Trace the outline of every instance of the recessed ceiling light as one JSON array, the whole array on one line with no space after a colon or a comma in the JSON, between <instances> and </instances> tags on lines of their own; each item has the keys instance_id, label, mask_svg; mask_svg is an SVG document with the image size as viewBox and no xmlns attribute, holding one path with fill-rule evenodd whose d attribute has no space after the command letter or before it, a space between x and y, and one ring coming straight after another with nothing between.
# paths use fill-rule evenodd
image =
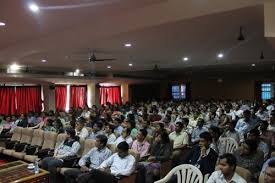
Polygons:
<instances>
[{"instance_id":1,"label":"recessed ceiling light","mask_svg":"<svg viewBox=\"0 0 275 183\"><path fill-rule=\"evenodd\" d=\"M19 70L20 66L19 68L19 64L18 66L15 62L15 64L10 65L10 69L14 71L15 71Z\"/></svg>"},{"instance_id":2,"label":"recessed ceiling light","mask_svg":"<svg viewBox=\"0 0 275 183\"><path fill-rule=\"evenodd\" d=\"M0 22L0 26L5 26L6 24L4 22Z\"/></svg>"},{"instance_id":3,"label":"recessed ceiling light","mask_svg":"<svg viewBox=\"0 0 275 183\"><path fill-rule=\"evenodd\" d=\"M129 63L129 66L132 67L134 65L131 63Z\"/></svg>"},{"instance_id":4,"label":"recessed ceiling light","mask_svg":"<svg viewBox=\"0 0 275 183\"><path fill-rule=\"evenodd\" d=\"M123 45L126 47L131 47L133 45L131 43L127 43Z\"/></svg>"},{"instance_id":5,"label":"recessed ceiling light","mask_svg":"<svg viewBox=\"0 0 275 183\"><path fill-rule=\"evenodd\" d=\"M188 61L190 59L187 57L183 57L182 60L184 61Z\"/></svg>"},{"instance_id":6,"label":"recessed ceiling light","mask_svg":"<svg viewBox=\"0 0 275 183\"><path fill-rule=\"evenodd\" d=\"M78 74L80 71L79 69L76 69L75 72L76 73Z\"/></svg>"},{"instance_id":7,"label":"recessed ceiling light","mask_svg":"<svg viewBox=\"0 0 275 183\"><path fill-rule=\"evenodd\" d=\"M219 58L223 58L224 57L223 53L220 53L216 56Z\"/></svg>"},{"instance_id":8,"label":"recessed ceiling light","mask_svg":"<svg viewBox=\"0 0 275 183\"><path fill-rule=\"evenodd\" d=\"M255 64L251 64L252 68L253 67L257 66Z\"/></svg>"},{"instance_id":9,"label":"recessed ceiling light","mask_svg":"<svg viewBox=\"0 0 275 183\"><path fill-rule=\"evenodd\" d=\"M40 61L44 63L48 61L46 59L43 59Z\"/></svg>"},{"instance_id":10,"label":"recessed ceiling light","mask_svg":"<svg viewBox=\"0 0 275 183\"><path fill-rule=\"evenodd\" d=\"M109 66L107 66L108 69L112 69L111 68L110 64Z\"/></svg>"},{"instance_id":11,"label":"recessed ceiling light","mask_svg":"<svg viewBox=\"0 0 275 183\"><path fill-rule=\"evenodd\" d=\"M39 8L35 3L31 3L30 5L29 3L29 8L32 12L36 13L39 12Z\"/></svg>"}]
</instances>

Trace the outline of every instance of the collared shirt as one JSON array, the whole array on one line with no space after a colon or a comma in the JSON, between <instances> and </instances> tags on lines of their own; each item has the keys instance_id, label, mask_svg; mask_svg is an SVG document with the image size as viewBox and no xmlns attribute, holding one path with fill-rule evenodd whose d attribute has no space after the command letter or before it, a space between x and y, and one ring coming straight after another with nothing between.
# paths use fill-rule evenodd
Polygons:
<instances>
[{"instance_id":1,"label":"collared shirt","mask_svg":"<svg viewBox=\"0 0 275 183\"><path fill-rule=\"evenodd\" d=\"M198 128L198 127L194 129L192 133L192 136L191 141L194 142L198 141L200 137L199 136L200 134L207 131L207 129L203 127L202 128Z\"/></svg>"},{"instance_id":2,"label":"collared shirt","mask_svg":"<svg viewBox=\"0 0 275 183\"><path fill-rule=\"evenodd\" d=\"M108 139L107 144L114 144L116 140L116 137L114 133L109 134L111 135L106 134L106 135Z\"/></svg>"},{"instance_id":3,"label":"collared shirt","mask_svg":"<svg viewBox=\"0 0 275 183\"><path fill-rule=\"evenodd\" d=\"M208 183L247 183L246 180L245 180L235 172L233 176L230 181L226 181L226 179L224 177L223 173L219 170L214 172L213 172L209 178L207 182Z\"/></svg>"},{"instance_id":4,"label":"collared shirt","mask_svg":"<svg viewBox=\"0 0 275 183\"><path fill-rule=\"evenodd\" d=\"M80 148L80 143L77 141L76 141L71 145L73 146L64 145L64 140L55 150L55 154L58 156L64 156L62 157L71 156L77 155L78 152Z\"/></svg>"},{"instance_id":5,"label":"collared shirt","mask_svg":"<svg viewBox=\"0 0 275 183\"><path fill-rule=\"evenodd\" d=\"M115 153L102 163L99 168L106 168L110 167L111 173L112 175L116 176L121 175L128 176L134 171L135 167L135 160L134 156L130 155L130 154L123 158L119 157L118 153Z\"/></svg>"},{"instance_id":6,"label":"collared shirt","mask_svg":"<svg viewBox=\"0 0 275 183\"><path fill-rule=\"evenodd\" d=\"M141 155L139 156L142 157L148 154L149 148L150 148L150 144L146 141L140 142L137 140L136 140L133 142L132 149L133 150Z\"/></svg>"},{"instance_id":7,"label":"collared shirt","mask_svg":"<svg viewBox=\"0 0 275 183\"><path fill-rule=\"evenodd\" d=\"M79 130L78 132L75 128L76 135L80 137L81 138L86 139L88 137L89 133L87 129L88 128L83 127L80 132Z\"/></svg>"},{"instance_id":8,"label":"collared shirt","mask_svg":"<svg viewBox=\"0 0 275 183\"><path fill-rule=\"evenodd\" d=\"M115 143L116 147L120 142L126 141L128 144L130 148L133 142L133 140L131 136L130 135L126 137L126 139L123 138L122 135L120 136L116 139Z\"/></svg>"},{"instance_id":9,"label":"collared shirt","mask_svg":"<svg viewBox=\"0 0 275 183\"><path fill-rule=\"evenodd\" d=\"M183 131L179 133L176 133L175 131L169 134L169 139L173 141L173 147L174 149L179 147L183 145L187 145L189 141L189 137L187 133L184 131Z\"/></svg>"},{"instance_id":10,"label":"collared shirt","mask_svg":"<svg viewBox=\"0 0 275 183\"><path fill-rule=\"evenodd\" d=\"M89 159L90 161L90 168L92 168L97 169L103 161L104 161L112 155L112 154L111 150L106 147L100 150L96 147L93 148L79 160L79 166L84 166Z\"/></svg>"}]
</instances>

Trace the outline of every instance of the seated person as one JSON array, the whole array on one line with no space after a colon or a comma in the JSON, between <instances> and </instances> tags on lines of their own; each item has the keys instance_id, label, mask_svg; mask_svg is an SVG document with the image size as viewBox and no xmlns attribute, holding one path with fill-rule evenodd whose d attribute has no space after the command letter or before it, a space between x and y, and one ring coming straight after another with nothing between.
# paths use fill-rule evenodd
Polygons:
<instances>
[{"instance_id":1,"label":"seated person","mask_svg":"<svg viewBox=\"0 0 275 183\"><path fill-rule=\"evenodd\" d=\"M101 163L111 156L112 154L111 150L109 150L106 146L108 138L104 135L98 135L96 138L96 140L95 147L93 148L79 160L79 163L80 169L71 169L64 172L64 175L67 183L76 183L76 181L77 177L82 175L82 174L90 171L93 169L98 169ZM90 164L89 167L85 164L89 163Z\"/></svg>"},{"instance_id":2,"label":"seated person","mask_svg":"<svg viewBox=\"0 0 275 183\"><path fill-rule=\"evenodd\" d=\"M131 132L130 128L124 128L122 132L122 135L117 138L114 144L117 146L120 142L126 141L128 144L130 148L133 142L132 138L130 134Z\"/></svg>"},{"instance_id":3,"label":"seated person","mask_svg":"<svg viewBox=\"0 0 275 183\"><path fill-rule=\"evenodd\" d=\"M236 168L236 159L233 154L227 153L219 157L219 159L218 170L212 173L207 182L208 183L248 183L242 177L235 172Z\"/></svg>"},{"instance_id":4,"label":"seated person","mask_svg":"<svg viewBox=\"0 0 275 183\"><path fill-rule=\"evenodd\" d=\"M233 138L238 144L240 141L240 135L235 129L235 125L236 127L237 121L235 120L231 120L233 121L230 121L226 129L225 128L225 132L220 136L222 137Z\"/></svg>"},{"instance_id":5,"label":"seated person","mask_svg":"<svg viewBox=\"0 0 275 183\"><path fill-rule=\"evenodd\" d=\"M212 142L212 137L210 133L208 132L204 132L200 134L199 144L194 146L187 154L187 155L181 159L179 164L191 164L199 168L203 175L208 174L210 174L215 171L215 167L218 156L218 155L211 147L210 149L210 145Z\"/></svg>"},{"instance_id":6,"label":"seated person","mask_svg":"<svg viewBox=\"0 0 275 183\"><path fill-rule=\"evenodd\" d=\"M135 157L129 154L128 149L129 151L129 146L125 141L120 143L119 143L117 147L117 153L116 153L112 155L99 166L99 169L94 169L91 171L78 177L77 182L80 183L86 183L90 182L97 183L95 182L110 183L117 183L120 178L124 176L129 176L135 169Z\"/></svg>"},{"instance_id":7,"label":"seated person","mask_svg":"<svg viewBox=\"0 0 275 183\"><path fill-rule=\"evenodd\" d=\"M143 157L147 155L150 148L150 145L145 139L147 135L147 130L145 129L140 129L137 135L137 139L133 142L132 147L131 149L135 152L140 154L140 158L142 159Z\"/></svg>"},{"instance_id":8,"label":"seated person","mask_svg":"<svg viewBox=\"0 0 275 183\"><path fill-rule=\"evenodd\" d=\"M151 183L155 180L159 179L160 174L160 170L161 162L165 162L165 161L169 160L169 159L171 155L171 146L168 134L166 133L168 132L163 132L157 136L154 140L154 142L151 148L151 153L149 157L148 158L147 162L142 162L140 163L144 168L146 176L145 177L145 182L147 183Z\"/></svg>"},{"instance_id":9,"label":"seated person","mask_svg":"<svg viewBox=\"0 0 275 183\"><path fill-rule=\"evenodd\" d=\"M80 143L78 142L79 138L79 137L75 135L75 130L71 128L67 129L66 130L66 136L67 134L65 141L64 141L55 149L54 156L52 157L47 157L42 160L41 167L44 169L49 171L50 173L50 181L51 183L55 183L57 182L56 177L57 179L57 168L63 166L64 158L77 155L78 152L80 148Z\"/></svg>"},{"instance_id":10,"label":"seated person","mask_svg":"<svg viewBox=\"0 0 275 183\"><path fill-rule=\"evenodd\" d=\"M95 140L97 135L103 135L104 133L104 131L102 131L103 125L103 123L101 122L96 122L98 123L94 123L93 126L92 130L89 135L88 138L89 139L93 139Z\"/></svg>"},{"instance_id":11,"label":"seated person","mask_svg":"<svg viewBox=\"0 0 275 183\"><path fill-rule=\"evenodd\" d=\"M108 140L107 144L114 144L116 139L116 135L114 133L114 129L112 125L108 123L108 124L105 125L104 135L105 134L107 136Z\"/></svg>"},{"instance_id":12,"label":"seated person","mask_svg":"<svg viewBox=\"0 0 275 183\"><path fill-rule=\"evenodd\" d=\"M75 127L76 135L83 139L86 139L88 137L89 133L86 127L85 128L85 124L86 120L82 117L79 117L76 121Z\"/></svg>"},{"instance_id":13,"label":"seated person","mask_svg":"<svg viewBox=\"0 0 275 183\"><path fill-rule=\"evenodd\" d=\"M192 143L195 144L199 142L200 138L200 134L207 131L207 130L204 126L203 128L204 122L204 120L200 118L199 118L197 122L197 127L192 131L191 138Z\"/></svg>"},{"instance_id":14,"label":"seated person","mask_svg":"<svg viewBox=\"0 0 275 183\"><path fill-rule=\"evenodd\" d=\"M264 183L274 183L275 181L275 160L273 160L269 162L267 167L266 168L264 176Z\"/></svg>"},{"instance_id":15,"label":"seated person","mask_svg":"<svg viewBox=\"0 0 275 183\"><path fill-rule=\"evenodd\" d=\"M224 145L220 142L219 138L221 134L220 128L215 126L211 126L208 130L212 137L212 142L210 146L212 149L216 151L218 155L220 155L224 154L225 150L225 149Z\"/></svg>"},{"instance_id":16,"label":"seated person","mask_svg":"<svg viewBox=\"0 0 275 183\"><path fill-rule=\"evenodd\" d=\"M169 134L169 137L170 141L173 141L173 158L177 158L180 154L181 153L183 148L187 147L187 146L189 142L189 137L187 133L183 129L183 123L181 122L177 122L175 126L175 131Z\"/></svg>"},{"instance_id":17,"label":"seated person","mask_svg":"<svg viewBox=\"0 0 275 183\"><path fill-rule=\"evenodd\" d=\"M243 167L244 168L250 171L255 178L257 178L259 175L263 164L264 158L264 154L262 151L258 151L257 148L257 142L253 140L247 139L241 144L240 148L233 153L237 160L237 166Z\"/></svg>"},{"instance_id":18,"label":"seated person","mask_svg":"<svg viewBox=\"0 0 275 183\"><path fill-rule=\"evenodd\" d=\"M256 142L258 146L257 150L262 151L264 154L264 160L267 160L270 153L269 152L270 150L268 144L266 143L262 140L261 141L260 134L260 133L258 129L256 128L252 130L248 133L248 134L247 138L252 140L256 141Z\"/></svg>"}]
</instances>

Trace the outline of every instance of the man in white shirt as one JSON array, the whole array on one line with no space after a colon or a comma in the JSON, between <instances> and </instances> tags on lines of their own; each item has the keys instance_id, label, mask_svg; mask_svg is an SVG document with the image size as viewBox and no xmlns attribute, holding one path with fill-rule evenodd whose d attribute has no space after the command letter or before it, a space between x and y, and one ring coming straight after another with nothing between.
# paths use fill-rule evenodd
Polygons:
<instances>
[{"instance_id":1,"label":"man in white shirt","mask_svg":"<svg viewBox=\"0 0 275 183\"><path fill-rule=\"evenodd\" d=\"M121 142L126 141L131 148L133 141L133 140L130 134L131 132L130 128L124 128L122 132L122 135L117 138L114 144L117 145Z\"/></svg>"},{"instance_id":2,"label":"man in white shirt","mask_svg":"<svg viewBox=\"0 0 275 183\"><path fill-rule=\"evenodd\" d=\"M108 139L107 145L108 144L114 144L116 140L116 135L114 134L114 130L112 125L111 124L107 124L106 123L104 132Z\"/></svg>"},{"instance_id":3,"label":"man in white shirt","mask_svg":"<svg viewBox=\"0 0 275 183\"><path fill-rule=\"evenodd\" d=\"M207 182L208 183L248 183L242 177L235 172L236 168L236 158L231 154L227 153L221 156L220 157L218 168L220 169L212 173Z\"/></svg>"},{"instance_id":4,"label":"man in white shirt","mask_svg":"<svg viewBox=\"0 0 275 183\"><path fill-rule=\"evenodd\" d=\"M95 140L98 134L99 135L104 135L104 131L102 131L103 125L103 123L101 122L96 122L98 123L94 123L93 126L92 130L89 135L88 138L89 139L93 139Z\"/></svg>"},{"instance_id":5,"label":"man in white shirt","mask_svg":"<svg viewBox=\"0 0 275 183\"><path fill-rule=\"evenodd\" d=\"M135 157L129 154L128 149L129 151L129 146L126 142L122 142L118 144L117 149L117 153L116 153L111 156L106 160L99 166L99 170L93 170L87 174L78 177L78 183L86 183L91 182L95 183L99 182L106 183L117 183L119 179L123 177L124 176L129 176L135 169Z\"/></svg>"},{"instance_id":6,"label":"man in white shirt","mask_svg":"<svg viewBox=\"0 0 275 183\"><path fill-rule=\"evenodd\" d=\"M86 122L84 118L82 117L81 117L77 119L75 128L76 136L81 137L79 138L86 139L88 137L89 133L86 127L85 126L85 122Z\"/></svg>"},{"instance_id":7,"label":"man in white shirt","mask_svg":"<svg viewBox=\"0 0 275 183\"><path fill-rule=\"evenodd\" d=\"M191 139L192 143L193 143L195 144L199 142L201 132L202 133L208 131L204 126L203 128L204 122L204 120L200 118L199 118L197 123L197 127L192 131Z\"/></svg>"}]
</instances>

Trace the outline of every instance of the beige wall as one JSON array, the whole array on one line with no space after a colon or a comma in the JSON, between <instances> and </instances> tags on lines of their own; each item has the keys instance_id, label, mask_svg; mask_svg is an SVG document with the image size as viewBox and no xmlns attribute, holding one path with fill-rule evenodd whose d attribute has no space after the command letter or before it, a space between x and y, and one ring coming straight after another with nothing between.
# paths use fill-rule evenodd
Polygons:
<instances>
[{"instance_id":1,"label":"beige wall","mask_svg":"<svg viewBox=\"0 0 275 183\"><path fill-rule=\"evenodd\" d=\"M204 99L208 99L212 98L217 99L246 99L253 100L254 98L255 89L255 85L253 80L245 79L240 80L236 79L223 79L222 82L218 82L218 80L214 79L204 79L200 80L193 80L191 83L191 95L193 99L201 98Z\"/></svg>"}]
</instances>

